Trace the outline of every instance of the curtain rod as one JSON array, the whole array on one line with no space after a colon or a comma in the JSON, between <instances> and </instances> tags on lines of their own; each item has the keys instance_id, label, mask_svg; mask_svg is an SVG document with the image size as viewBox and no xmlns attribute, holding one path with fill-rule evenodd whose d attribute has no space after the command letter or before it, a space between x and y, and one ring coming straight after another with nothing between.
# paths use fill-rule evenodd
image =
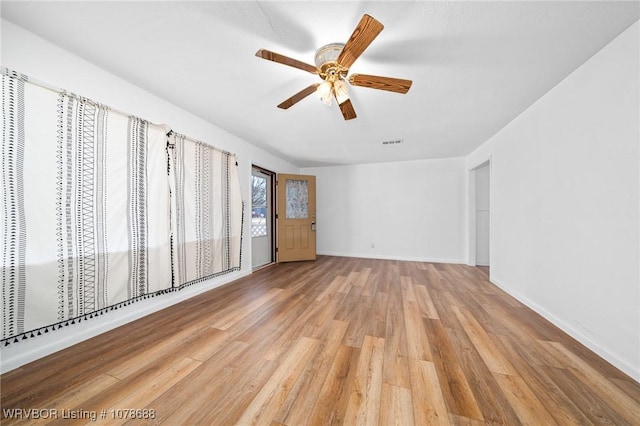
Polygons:
<instances>
[{"instance_id":1,"label":"curtain rod","mask_svg":"<svg viewBox=\"0 0 640 426\"><path fill-rule=\"evenodd\" d=\"M47 83L10 69L5 66L0 66L0 73L9 77L33 84L58 94L62 94L68 97L89 102L97 106L101 106L107 108L111 111L129 117L133 117L140 118L131 114L111 107L93 100L54 86ZM236 154L219 148L198 140L176 132L167 124L157 124L141 118L141 119L151 124L170 129L165 133L168 137L172 135L179 135L193 142L202 143L222 152L232 155L237 158ZM174 146L170 142L169 145Z\"/></svg>"},{"instance_id":2,"label":"curtain rod","mask_svg":"<svg viewBox=\"0 0 640 426\"><path fill-rule=\"evenodd\" d=\"M81 96L69 91L62 89L26 75L10 69L2 65L1 70L2 74L19 80L33 84L58 94L62 94L71 98L72 98L89 102L97 106L101 106L107 108L111 111L129 117L138 117L126 112L114 108L86 97ZM168 125L161 125L145 120L150 123L162 127Z\"/></svg>"},{"instance_id":3,"label":"curtain rod","mask_svg":"<svg viewBox=\"0 0 640 426\"><path fill-rule=\"evenodd\" d=\"M231 155L237 158L236 154L226 150L213 146L202 141L171 130L167 133L167 136L171 136L178 137L182 138L191 142L203 144L219 151L225 154ZM175 144L169 143L169 145L174 146L175 146ZM237 162L236 160L236 164L237 166Z\"/></svg>"}]
</instances>

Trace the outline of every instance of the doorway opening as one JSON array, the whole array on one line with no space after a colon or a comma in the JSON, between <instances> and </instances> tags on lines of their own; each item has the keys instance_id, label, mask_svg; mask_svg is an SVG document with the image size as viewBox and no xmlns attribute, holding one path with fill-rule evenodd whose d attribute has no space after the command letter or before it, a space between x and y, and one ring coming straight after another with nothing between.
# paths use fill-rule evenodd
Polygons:
<instances>
[{"instance_id":1,"label":"doorway opening","mask_svg":"<svg viewBox=\"0 0 640 426\"><path fill-rule=\"evenodd\" d=\"M275 187L275 173L254 165L252 166L251 187L251 236L252 268L253 270L275 263L274 213Z\"/></svg>"},{"instance_id":2,"label":"doorway opening","mask_svg":"<svg viewBox=\"0 0 640 426\"><path fill-rule=\"evenodd\" d=\"M475 170L476 196L475 210L476 232L476 260L475 262L477 266L490 266L490 167L488 162Z\"/></svg>"},{"instance_id":3,"label":"doorway opening","mask_svg":"<svg viewBox=\"0 0 640 426\"><path fill-rule=\"evenodd\" d=\"M491 157L488 160L469 170L469 175L468 231L468 256L467 264L486 268L490 267L491 260L490 256L491 250L491 225L490 202L491 172Z\"/></svg>"}]
</instances>

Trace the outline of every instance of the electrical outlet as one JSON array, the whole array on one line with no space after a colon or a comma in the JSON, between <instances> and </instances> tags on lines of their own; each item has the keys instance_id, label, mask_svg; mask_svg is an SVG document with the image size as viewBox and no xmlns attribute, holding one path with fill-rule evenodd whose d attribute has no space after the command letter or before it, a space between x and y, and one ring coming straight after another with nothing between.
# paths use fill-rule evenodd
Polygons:
<instances>
[{"instance_id":1,"label":"electrical outlet","mask_svg":"<svg viewBox=\"0 0 640 426\"><path fill-rule=\"evenodd\" d=\"M372 249L375 248L375 243L373 242L372 241L371 246Z\"/></svg>"}]
</instances>

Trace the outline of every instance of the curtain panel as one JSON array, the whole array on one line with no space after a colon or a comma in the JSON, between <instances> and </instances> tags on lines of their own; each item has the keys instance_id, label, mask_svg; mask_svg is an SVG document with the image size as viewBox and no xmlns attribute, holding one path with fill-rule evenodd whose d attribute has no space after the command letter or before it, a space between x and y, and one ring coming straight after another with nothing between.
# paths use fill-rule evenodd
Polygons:
<instances>
[{"instance_id":1,"label":"curtain panel","mask_svg":"<svg viewBox=\"0 0 640 426\"><path fill-rule=\"evenodd\" d=\"M172 133L169 140L169 154L172 213L171 217L173 234L172 257L174 278L173 285L178 288L226 273L240 269L243 208L239 182L237 161L235 155L176 133Z\"/></svg>"},{"instance_id":2,"label":"curtain panel","mask_svg":"<svg viewBox=\"0 0 640 426\"><path fill-rule=\"evenodd\" d=\"M32 331L46 331L66 321L86 317L110 307L169 289L172 285L171 263L170 194L167 179L166 129L136 117L125 115L95 102L69 93L56 91L31 83L26 76L2 69L2 151L0 231L2 264L2 341Z\"/></svg>"}]
</instances>

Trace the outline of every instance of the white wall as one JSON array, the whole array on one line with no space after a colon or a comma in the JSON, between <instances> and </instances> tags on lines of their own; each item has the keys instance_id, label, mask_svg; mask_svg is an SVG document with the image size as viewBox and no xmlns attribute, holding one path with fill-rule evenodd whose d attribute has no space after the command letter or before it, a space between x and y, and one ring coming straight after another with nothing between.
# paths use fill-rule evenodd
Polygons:
<instances>
[{"instance_id":1,"label":"white wall","mask_svg":"<svg viewBox=\"0 0 640 426\"><path fill-rule=\"evenodd\" d=\"M466 182L464 159L429 160L315 168L303 168L300 173L317 175L317 250L319 254L362 257L459 263L464 260L464 214Z\"/></svg>"},{"instance_id":2,"label":"white wall","mask_svg":"<svg viewBox=\"0 0 640 426\"><path fill-rule=\"evenodd\" d=\"M471 169L491 157L491 213L492 217L491 280L536 310L606 359L640 381L640 175L639 26L637 22L467 158L467 168Z\"/></svg>"},{"instance_id":3,"label":"white wall","mask_svg":"<svg viewBox=\"0 0 640 426\"><path fill-rule=\"evenodd\" d=\"M257 148L202 119L159 98L28 32L5 20L1 21L1 64L9 68L54 86L62 88L158 124L169 124L175 131L237 154L242 194L245 206L244 234L242 252L242 270L225 276L192 286L178 292L141 301L102 316L36 339L28 339L0 349L2 358L0 368L2 372L15 368L24 363L58 350L105 331L250 273L251 269L251 253L250 222L251 208L250 186L251 164L257 164L277 172L296 173L300 170L294 165Z\"/></svg>"}]
</instances>

